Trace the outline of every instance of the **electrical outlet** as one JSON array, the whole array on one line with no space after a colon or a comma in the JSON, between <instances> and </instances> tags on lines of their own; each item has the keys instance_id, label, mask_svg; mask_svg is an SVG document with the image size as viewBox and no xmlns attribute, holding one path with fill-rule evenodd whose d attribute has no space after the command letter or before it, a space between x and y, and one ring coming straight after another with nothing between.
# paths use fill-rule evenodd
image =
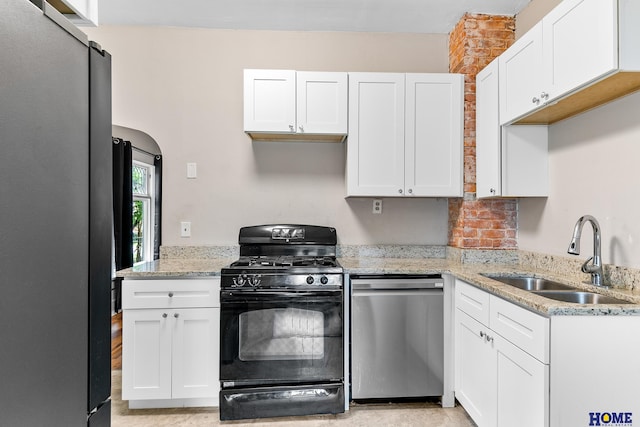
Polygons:
<instances>
[{"instance_id":1,"label":"electrical outlet","mask_svg":"<svg viewBox=\"0 0 640 427\"><path fill-rule=\"evenodd\" d=\"M375 199L373 200L373 204L372 213L375 214L382 214L382 200L380 199Z\"/></svg>"},{"instance_id":2,"label":"electrical outlet","mask_svg":"<svg viewBox=\"0 0 640 427\"><path fill-rule=\"evenodd\" d=\"M191 235L191 222L181 222L181 237L190 237Z\"/></svg>"}]
</instances>

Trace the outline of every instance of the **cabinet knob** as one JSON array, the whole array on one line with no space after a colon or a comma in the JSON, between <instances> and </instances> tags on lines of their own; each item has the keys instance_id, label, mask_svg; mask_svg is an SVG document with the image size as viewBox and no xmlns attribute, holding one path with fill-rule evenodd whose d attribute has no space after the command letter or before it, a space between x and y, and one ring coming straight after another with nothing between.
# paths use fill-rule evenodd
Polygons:
<instances>
[{"instance_id":1,"label":"cabinet knob","mask_svg":"<svg viewBox=\"0 0 640 427\"><path fill-rule=\"evenodd\" d=\"M534 96L532 99L532 103L537 104L540 102L540 99Z\"/></svg>"},{"instance_id":2,"label":"cabinet knob","mask_svg":"<svg viewBox=\"0 0 640 427\"><path fill-rule=\"evenodd\" d=\"M491 342L493 341L493 337L490 336L486 333L484 331L480 331L479 335L480 335L481 339L482 338L487 342Z\"/></svg>"},{"instance_id":3,"label":"cabinet knob","mask_svg":"<svg viewBox=\"0 0 640 427\"><path fill-rule=\"evenodd\" d=\"M303 126L299 126L299 128L300 132L304 133L304 129Z\"/></svg>"},{"instance_id":4,"label":"cabinet knob","mask_svg":"<svg viewBox=\"0 0 640 427\"><path fill-rule=\"evenodd\" d=\"M168 298L169 296L170 298L174 296L173 292L169 292L168 294Z\"/></svg>"},{"instance_id":5,"label":"cabinet knob","mask_svg":"<svg viewBox=\"0 0 640 427\"><path fill-rule=\"evenodd\" d=\"M540 96L542 98L540 99L545 99L545 100L549 98L549 94L545 92L542 92Z\"/></svg>"},{"instance_id":6,"label":"cabinet knob","mask_svg":"<svg viewBox=\"0 0 640 427\"><path fill-rule=\"evenodd\" d=\"M295 129L293 125L289 125L290 132L295 132Z\"/></svg>"},{"instance_id":7,"label":"cabinet knob","mask_svg":"<svg viewBox=\"0 0 640 427\"><path fill-rule=\"evenodd\" d=\"M404 192L402 191L404 190L400 189L398 190L399 194L402 194Z\"/></svg>"},{"instance_id":8,"label":"cabinet knob","mask_svg":"<svg viewBox=\"0 0 640 427\"><path fill-rule=\"evenodd\" d=\"M163 313L162 316L163 318L167 318L168 314L167 316L167 313Z\"/></svg>"},{"instance_id":9,"label":"cabinet knob","mask_svg":"<svg viewBox=\"0 0 640 427\"><path fill-rule=\"evenodd\" d=\"M174 313L174 318L178 318L179 317L179 313Z\"/></svg>"},{"instance_id":10,"label":"cabinet knob","mask_svg":"<svg viewBox=\"0 0 640 427\"><path fill-rule=\"evenodd\" d=\"M491 188L490 191L490 193L495 194L496 192L497 191L493 188Z\"/></svg>"},{"instance_id":11,"label":"cabinet knob","mask_svg":"<svg viewBox=\"0 0 640 427\"><path fill-rule=\"evenodd\" d=\"M412 189L409 189L408 192L410 194L414 193L413 192Z\"/></svg>"}]
</instances>

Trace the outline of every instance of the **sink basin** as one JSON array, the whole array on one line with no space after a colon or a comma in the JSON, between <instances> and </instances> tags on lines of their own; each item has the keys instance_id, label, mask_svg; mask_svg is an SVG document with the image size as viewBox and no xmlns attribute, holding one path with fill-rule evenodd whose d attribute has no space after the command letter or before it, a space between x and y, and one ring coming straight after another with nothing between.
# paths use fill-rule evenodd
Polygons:
<instances>
[{"instance_id":1,"label":"sink basin","mask_svg":"<svg viewBox=\"0 0 640 427\"><path fill-rule=\"evenodd\" d=\"M550 280L528 276L502 276L494 274L482 274L486 277L533 293L547 298L570 303L583 304L630 304L632 302L615 298L592 292L582 291L570 286Z\"/></svg>"},{"instance_id":2,"label":"sink basin","mask_svg":"<svg viewBox=\"0 0 640 427\"><path fill-rule=\"evenodd\" d=\"M630 304L631 302L591 292L577 291L554 291L544 290L542 291L533 291L532 293L548 298L565 302L581 304Z\"/></svg>"},{"instance_id":3,"label":"sink basin","mask_svg":"<svg viewBox=\"0 0 640 427\"><path fill-rule=\"evenodd\" d=\"M519 276L513 277L490 275L485 275L485 277L528 291L542 291L546 290L555 291L565 290L570 291L576 288L550 280L526 276Z\"/></svg>"}]
</instances>

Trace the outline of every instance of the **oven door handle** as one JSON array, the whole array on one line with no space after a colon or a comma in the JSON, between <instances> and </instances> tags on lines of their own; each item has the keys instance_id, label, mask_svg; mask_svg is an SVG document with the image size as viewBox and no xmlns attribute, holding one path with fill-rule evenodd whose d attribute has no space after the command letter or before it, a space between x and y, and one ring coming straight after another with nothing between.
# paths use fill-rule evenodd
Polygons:
<instances>
[{"instance_id":1,"label":"oven door handle","mask_svg":"<svg viewBox=\"0 0 640 427\"><path fill-rule=\"evenodd\" d=\"M284 298L291 299L303 297L341 297L342 291L338 290L334 291L308 291L298 292L276 291L223 291L221 291L221 298L228 299L244 299L248 297L259 298L267 297L271 299L280 299Z\"/></svg>"}]
</instances>

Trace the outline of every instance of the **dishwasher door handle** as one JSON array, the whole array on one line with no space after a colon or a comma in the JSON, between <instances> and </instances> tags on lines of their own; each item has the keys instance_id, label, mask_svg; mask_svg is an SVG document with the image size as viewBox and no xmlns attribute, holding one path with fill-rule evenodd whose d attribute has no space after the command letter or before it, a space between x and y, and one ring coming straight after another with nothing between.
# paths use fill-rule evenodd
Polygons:
<instances>
[{"instance_id":1,"label":"dishwasher door handle","mask_svg":"<svg viewBox=\"0 0 640 427\"><path fill-rule=\"evenodd\" d=\"M393 289L389 288L379 289L381 288L373 289L368 288L364 289L352 289L352 297L358 299L365 297L370 297L393 296L399 297L422 296L429 296L442 298L444 293L442 288L423 289L409 288Z\"/></svg>"},{"instance_id":2,"label":"dishwasher door handle","mask_svg":"<svg viewBox=\"0 0 640 427\"><path fill-rule=\"evenodd\" d=\"M351 283L353 291L360 290L397 290L410 289L414 290L421 289L442 289L444 286L444 281L440 279L363 279L352 279Z\"/></svg>"}]
</instances>

